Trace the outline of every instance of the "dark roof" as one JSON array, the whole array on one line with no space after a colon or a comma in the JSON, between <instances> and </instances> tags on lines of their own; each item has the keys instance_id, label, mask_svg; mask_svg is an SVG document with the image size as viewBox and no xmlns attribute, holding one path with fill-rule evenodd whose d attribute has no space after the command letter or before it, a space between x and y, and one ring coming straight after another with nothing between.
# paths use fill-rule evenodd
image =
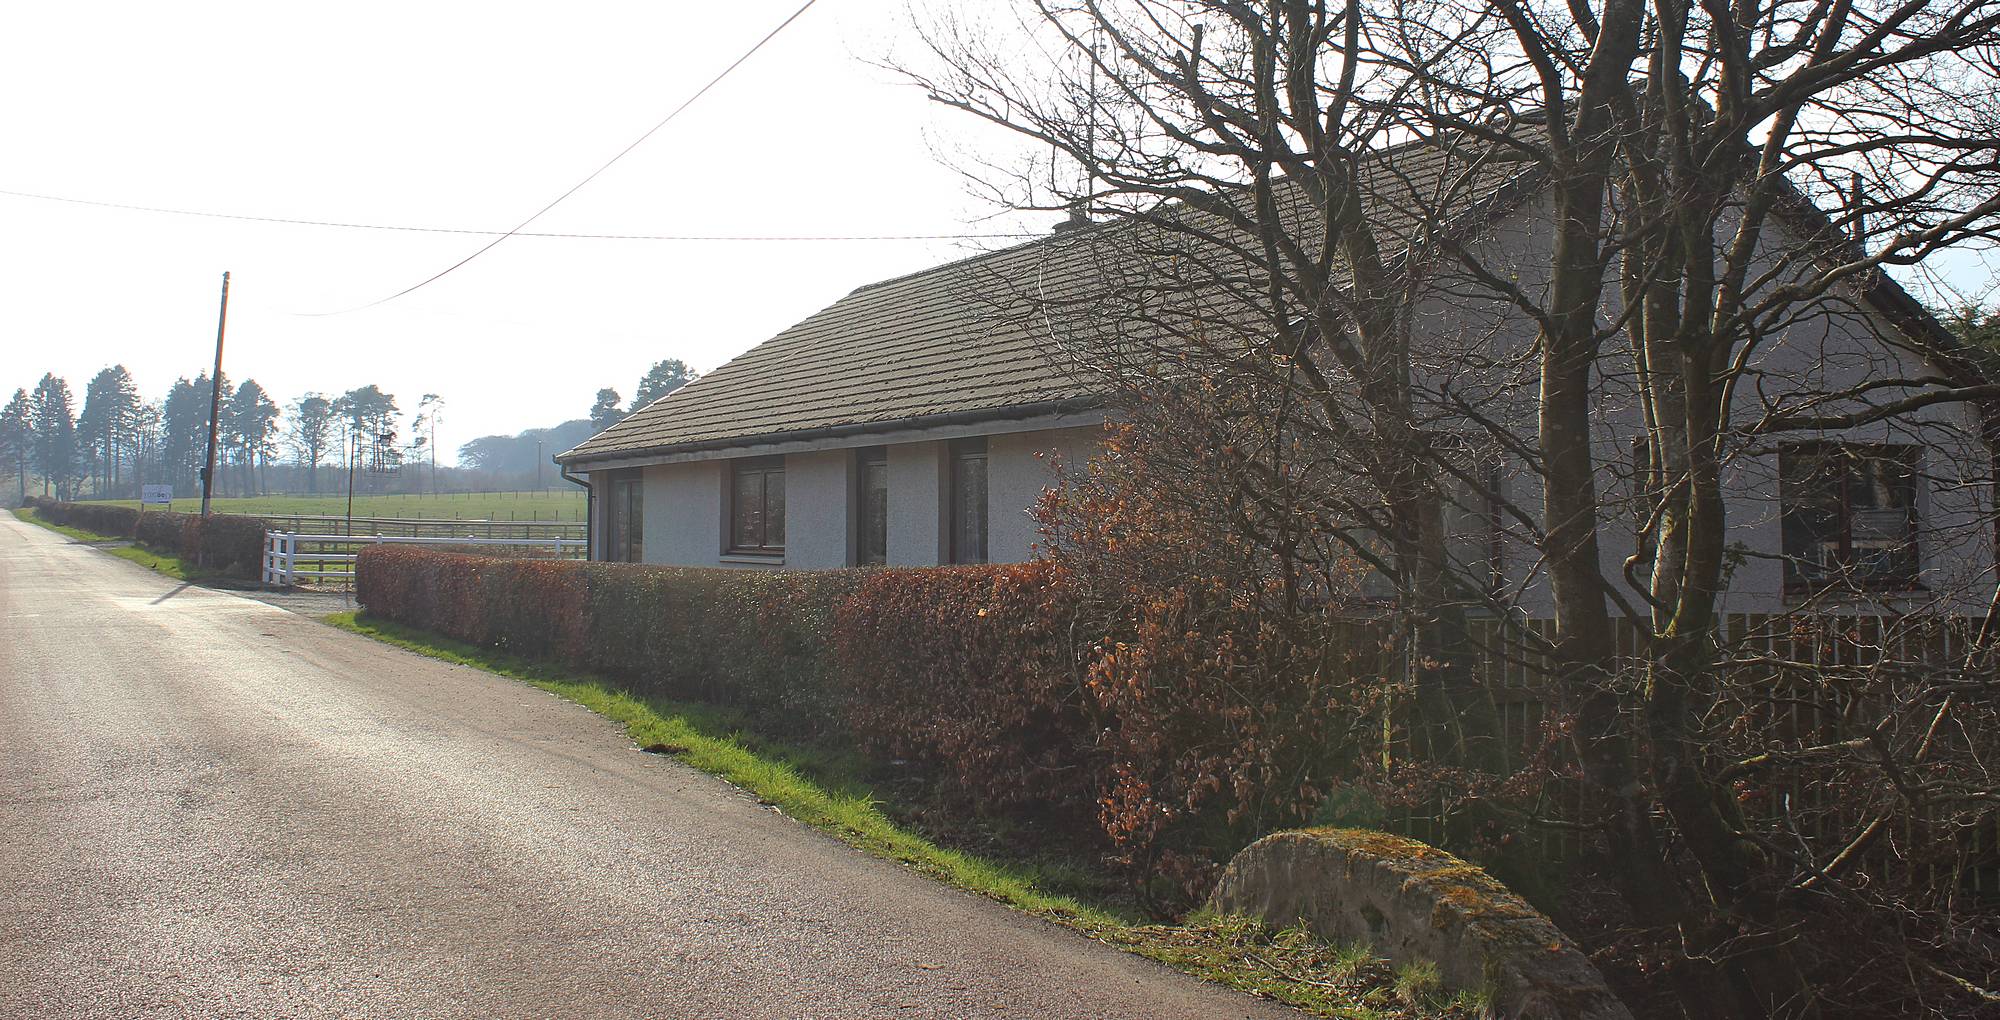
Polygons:
<instances>
[{"instance_id":1,"label":"dark roof","mask_svg":"<svg viewBox=\"0 0 2000 1020\"><path fill-rule=\"evenodd\" d=\"M652 403L561 457L565 460L586 460L674 449L744 444L835 427L893 426L913 419L1077 400L1092 393L1082 373L1057 371L1046 348L1022 317L981 298L970 285L981 276L1017 279L1038 275L1068 287L1081 246L1063 235L1057 236L861 288L693 382ZM992 298L1005 297L998 288L984 292Z\"/></svg>"},{"instance_id":2,"label":"dark roof","mask_svg":"<svg viewBox=\"0 0 2000 1020\"><path fill-rule=\"evenodd\" d=\"M1044 310L1052 303L1078 303L1106 285L1104 260L1131 246L1100 243L1109 231L1133 228L1129 221L1059 232L1019 245L865 286L686 386L660 399L557 458L565 462L613 460L655 454L724 449L839 433L858 434L936 423L1021 417L1025 414L1079 409L1102 401L1096 378L1067 361ZM1417 143L1386 151L1369 162L1378 190L1434 188L1465 163L1432 143ZM1368 210L1386 246L1414 233L1424 202L1381 201ZM1487 174L1474 198L1488 197L1521 169L1513 164Z\"/></svg>"},{"instance_id":3,"label":"dark roof","mask_svg":"<svg viewBox=\"0 0 2000 1020\"><path fill-rule=\"evenodd\" d=\"M1068 231L860 288L694 382L660 399L557 458L565 462L605 461L942 424L1006 419L1082 409L1102 402L1096 375L1070 362L1060 335L1075 332L1076 316L1091 317L1096 295L1129 287L1172 257L1175 244L1149 245L1120 231L1150 229L1142 218ZM1541 173L1480 142L1458 148L1424 141L1384 150L1365 162L1370 221L1384 250L1405 250L1441 218L1455 232L1485 223L1540 186ZM1982 352L1968 352L1895 282L1876 272L1862 294L1933 357L1940 357L1964 376L1992 376ZM1805 223L1810 244L1837 249L1841 241L1812 203L1792 192L1780 202L1780 214ZM1157 208L1153 217L1187 222L1212 215L1195 206ZM1287 209L1303 201L1303 188L1280 192ZM1213 201L1245 201L1237 194Z\"/></svg>"}]
</instances>

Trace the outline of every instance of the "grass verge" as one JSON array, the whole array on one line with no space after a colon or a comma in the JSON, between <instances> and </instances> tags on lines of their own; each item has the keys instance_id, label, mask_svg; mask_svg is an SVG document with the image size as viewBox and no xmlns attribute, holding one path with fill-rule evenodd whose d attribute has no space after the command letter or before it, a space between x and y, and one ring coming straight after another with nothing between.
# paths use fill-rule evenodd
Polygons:
<instances>
[{"instance_id":1,"label":"grass verge","mask_svg":"<svg viewBox=\"0 0 2000 1020\"><path fill-rule=\"evenodd\" d=\"M13 513L19 519L63 535L79 542L100 546L102 551L178 580L198 579L201 575L192 564L174 555L159 552L119 536L105 535L49 521L30 508L16 508Z\"/></svg>"},{"instance_id":2,"label":"grass verge","mask_svg":"<svg viewBox=\"0 0 2000 1020\"><path fill-rule=\"evenodd\" d=\"M853 756L767 740L744 730L732 714L702 704L635 697L607 682L350 612L324 617L330 625L423 655L509 677L563 697L624 726L640 748L669 755L742 788L794 818L873 855L895 861L944 882L1068 927L1096 940L1204 978L1320 1016L1364 1020L1470 1016L1467 1001L1410 996L1393 969L1361 947L1334 947L1300 930L1274 932L1252 920L1198 914L1172 925L1142 924L1107 907L1051 890L1066 884L1060 870L998 862L945 846L893 820L876 798Z\"/></svg>"}]
</instances>

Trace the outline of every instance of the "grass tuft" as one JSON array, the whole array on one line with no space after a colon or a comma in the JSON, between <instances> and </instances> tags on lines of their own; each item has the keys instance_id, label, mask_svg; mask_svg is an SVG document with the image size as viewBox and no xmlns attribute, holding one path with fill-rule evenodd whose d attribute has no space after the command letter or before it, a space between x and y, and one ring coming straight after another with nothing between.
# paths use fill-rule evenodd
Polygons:
<instances>
[{"instance_id":1,"label":"grass tuft","mask_svg":"<svg viewBox=\"0 0 2000 1020\"><path fill-rule=\"evenodd\" d=\"M1443 987L1437 964L1428 960L1413 960L1397 966L1394 972L1394 990L1397 998L1406 1005L1414 1007L1436 1007L1444 998Z\"/></svg>"}]
</instances>

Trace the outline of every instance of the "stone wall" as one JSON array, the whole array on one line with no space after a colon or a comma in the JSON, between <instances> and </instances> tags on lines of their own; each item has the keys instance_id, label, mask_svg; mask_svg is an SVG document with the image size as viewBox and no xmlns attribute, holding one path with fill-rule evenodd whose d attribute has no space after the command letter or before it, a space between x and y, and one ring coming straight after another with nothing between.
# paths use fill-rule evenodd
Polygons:
<instances>
[{"instance_id":1,"label":"stone wall","mask_svg":"<svg viewBox=\"0 0 2000 1020\"><path fill-rule=\"evenodd\" d=\"M1449 989L1485 991L1494 1016L1530 1020L1632 1020L1629 1011L1606 989L1601 976L1579 950L1545 917L1482 870L1440 849L1403 837L1359 829L1318 829L1274 834L1241 851L1226 869L1209 903L1219 913L1257 917L1277 928L1302 922L1324 938L1342 944L1363 943L1396 964L1430 960Z\"/></svg>"}]
</instances>

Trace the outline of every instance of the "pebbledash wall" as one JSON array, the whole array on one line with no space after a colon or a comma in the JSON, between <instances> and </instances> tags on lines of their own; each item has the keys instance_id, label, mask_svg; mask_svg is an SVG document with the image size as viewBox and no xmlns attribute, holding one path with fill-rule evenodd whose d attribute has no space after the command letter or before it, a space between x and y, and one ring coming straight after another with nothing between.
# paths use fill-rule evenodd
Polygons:
<instances>
[{"instance_id":1,"label":"pebbledash wall","mask_svg":"<svg viewBox=\"0 0 2000 1020\"><path fill-rule=\"evenodd\" d=\"M667 565L780 569L829 569L857 564L859 455L864 448L881 447L886 452L888 487L888 564L903 566L937 565L948 560L949 454L953 440L984 437L987 445L987 562L1018 562L1030 559L1040 532L1028 512L1065 468L1081 467L1095 449L1103 415L1094 413L933 429L883 432L818 442L775 443L724 450L647 458L653 462L621 471L593 470L589 475L594 494L594 559L609 558L611 480L640 472L644 562ZM785 542L782 556L735 555L728 552L729 484L732 460L782 455L785 475Z\"/></svg>"}]
</instances>

